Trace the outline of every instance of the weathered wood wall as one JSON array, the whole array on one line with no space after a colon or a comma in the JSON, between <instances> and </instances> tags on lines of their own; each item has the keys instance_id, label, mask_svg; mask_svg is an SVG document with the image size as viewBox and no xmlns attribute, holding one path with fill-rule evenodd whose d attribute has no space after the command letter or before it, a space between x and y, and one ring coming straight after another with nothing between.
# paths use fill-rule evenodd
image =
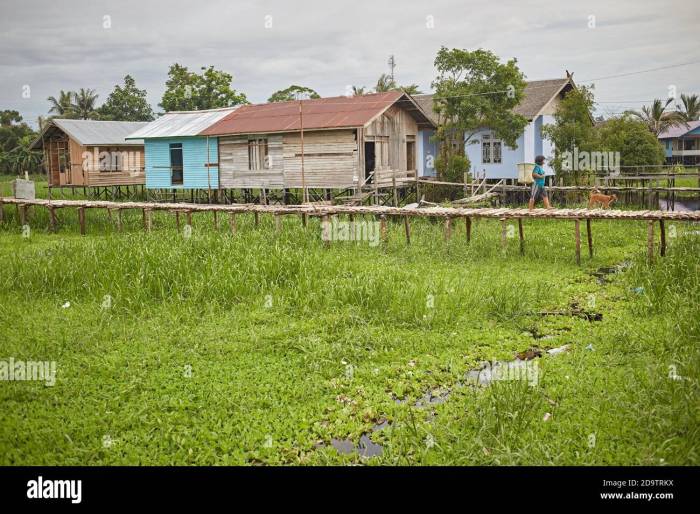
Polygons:
<instances>
[{"instance_id":1,"label":"weathered wood wall","mask_svg":"<svg viewBox=\"0 0 700 514\"><path fill-rule=\"evenodd\" d=\"M249 150L248 143L249 139L248 135L225 137L220 138L219 144L220 188L224 189L265 187L271 189L284 187L283 135L266 135L250 136L250 139L267 139L269 169L249 170Z\"/></svg>"}]
</instances>

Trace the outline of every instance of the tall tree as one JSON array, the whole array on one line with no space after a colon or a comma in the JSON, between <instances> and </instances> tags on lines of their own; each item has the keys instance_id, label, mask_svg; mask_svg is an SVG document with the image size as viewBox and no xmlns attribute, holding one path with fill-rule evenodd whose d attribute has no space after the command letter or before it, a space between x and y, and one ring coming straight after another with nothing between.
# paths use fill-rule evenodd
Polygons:
<instances>
[{"instance_id":1,"label":"tall tree","mask_svg":"<svg viewBox=\"0 0 700 514\"><path fill-rule=\"evenodd\" d=\"M364 86L352 86L353 97L354 96L362 96L366 94L366 87Z\"/></svg>"},{"instance_id":2,"label":"tall tree","mask_svg":"<svg viewBox=\"0 0 700 514\"><path fill-rule=\"evenodd\" d=\"M555 152L553 166L557 174L565 177L573 173L574 183L578 185L581 171L575 166L573 170L563 169L563 154L567 152L582 151L589 152L596 149L596 134L591 115L595 102L592 88L582 86L567 92L559 104L554 115L554 123L545 125L542 130L543 135L554 144Z\"/></svg>"},{"instance_id":3,"label":"tall tree","mask_svg":"<svg viewBox=\"0 0 700 514\"><path fill-rule=\"evenodd\" d=\"M307 87L296 85L292 85L285 89L277 91L268 98L268 103L289 101L306 98L315 99L320 98L320 95L314 90Z\"/></svg>"},{"instance_id":4,"label":"tall tree","mask_svg":"<svg viewBox=\"0 0 700 514\"><path fill-rule=\"evenodd\" d=\"M200 110L227 107L248 103L246 96L231 87L232 75L223 71L215 70L213 66L201 67L202 73L190 72L188 68L175 63L170 67L166 84L166 90L159 105L166 111L193 110Z\"/></svg>"},{"instance_id":5,"label":"tall tree","mask_svg":"<svg viewBox=\"0 0 700 514\"><path fill-rule=\"evenodd\" d=\"M436 162L437 169L452 169L451 161L458 157L458 161L468 166L465 156L465 145L470 143L481 128L488 127L508 146L515 147L517 140L527 123L526 119L512 110L523 98L525 81L515 59L502 63L493 52L482 49L471 51L441 47L434 62L439 76L431 83L435 91L434 100L434 109L438 116L439 123L436 137L441 143L440 162Z\"/></svg>"},{"instance_id":6,"label":"tall tree","mask_svg":"<svg viewBox=\"0 0 700 514\"><path fill-rule=\"evenodd\" d=\"M82 119L95 119L98 117L98 113L96 109L96 104L98 96L94 89L89 89L81 88L78 92L74 93L74 101L73 110L77 118Z\"/></svg>"},{"instance_id":7,"label":"tall tree","mask_svg":"<svg viewBox=\"0 0 700 514\"><path fill-rule=\"evenodd\" d=\"M51 96L47 98L51 105L49 112L54 117L58 117L62 118L74 116L74 99L75 93L71 91L67 91L61 90L58 98Z\"/></svg>"},{"instance_id":8,"label":"tall tree","mask_svg":"<svg viewBox=\"0 0 700 514\"><path fill-rule=\"evenodd\" d=\"M36 171L41 160L41 153L29 150L29 146L36 135L32 129L24 122L22 117L17 111L11 110L0 111L0 169L12 171L19 173L23 171Z\"/></svg>"},{"instance_id":9,"label":"tall tree","mask_svg":"<svg viewBox=\"0 0 700 514\"><path fill-rule=\"evenodd\" d=\"M666 111L666 109L673 100L670 98L665 102L659 99L655 99L651 106L643 106L641 111L629 111L625 113L633 116L644 122L652 133L657 136L662 132L670 128L684 123L684 118L680 113L673 111Z\"/></svg>"},{"instance_id":10,"label":"tall tree","mask_svg":"<svg viewBox=\"0 0 700 514\"><path fill-rule=\"evenodd\" d=\"M127 74L124 78L124 87L117 84L108 97L106 101L98 110L100 118L105 120L128 121L152 121L154 117L152 109L146 99L146 89L137 89L134 78Z\"/></svg>"},{"instance_id":11,"label":"tall tree","mask_svg":"<svg viewBox=\"0 0 700 514\"><path fill-rule=\"evenodd\" d=\"M700 99L697 94L689 95L681 94L681 101L682 105L677 106L685 122L700 120Z\"/></svg>"},{"instance_id":12,"label":"tall tree","mask_svg":"<svg viewBox=\"0 0 700 514\"><path fill-rule=\"evenodd\" d=\"M663 147L655 135L649 131L646 124L635 117L629 115L625 115L609 119L597 126L597 131L599 146L602 151L611 152L620 152L620 165L626 167L663 164L665 160L665 153Z\"/></svg>"},{"instance_id":13,"label":"tall tree","mask_svg":"<svg viewBox=\"0 0 700 514\"><path fill-rule=\"evenodd\" d=\"M390 75L386 74L382 74L379 78L375 87L375 92L379 93L393 91L401 90L411 95L421 94L418 84L411 84L406 86L402 86L398 85L395 81Z\"/></svg>"}]
</instances>

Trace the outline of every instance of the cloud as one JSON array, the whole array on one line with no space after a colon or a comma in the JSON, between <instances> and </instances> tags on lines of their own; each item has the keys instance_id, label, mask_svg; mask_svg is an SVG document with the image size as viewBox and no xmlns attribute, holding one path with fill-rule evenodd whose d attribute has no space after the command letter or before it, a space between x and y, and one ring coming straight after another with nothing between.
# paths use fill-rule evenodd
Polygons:
<instances>
[{"instance_id":1,"label":"cloud","mask_svg":"<svg viewBox=\"0 0 700 514\"><path fill-rule=\"evenodd\" d=\"M399 84L417 83L427 92L434 77L433 60L439 47L489 48L505 59L515 57L528 79L561 77L568 68L580 80L694 60L698 59L696 29L700 16L700 5L679 0L670 0L663 9L632 0L596 0L575 4L549 0L498 2L439 0L412 3L381 0L357 0L353 2L303 1L217 1L151 0L49 2L45 0L3 0L0 21L0 108L18 109L30 122L49 109L45 98L63 89L96 88L102 101L127 72L134 76L156 110L163 92L168 68L175 61L194 69L211 64L234 75L234 87L246 93L251 101L264 102L272 92L294 83L312 87L324 96L343 95L348 85L373 86L379 74L388 71L387 57L394 53L397 63L396 74ZM700 92L700 65L693 66L598 82L595 89L598 100L641 100L666 96L670 84L680 91ZM605 104L609 111L640 106ZM31 87L31 98L22 98L22 87ZM589 28L590 16L595 16L595 28Z\"/></svg>"}]
</instances>

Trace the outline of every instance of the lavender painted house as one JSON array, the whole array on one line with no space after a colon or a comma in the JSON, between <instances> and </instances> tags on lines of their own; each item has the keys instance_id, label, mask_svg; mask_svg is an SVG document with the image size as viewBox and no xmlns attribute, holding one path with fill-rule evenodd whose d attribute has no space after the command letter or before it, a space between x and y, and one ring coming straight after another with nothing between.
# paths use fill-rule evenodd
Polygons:
<instances>
[{"instance_id":1,"label":"lavender painted house","mask_svg":"<svg viewBox=\"0 0 700 514\"><path fill-rule=\"evenodd\" d=\"M553 156L554 150L552 143L542 136L542 126L555 122L553 117L559 103L566 93L575 87L571 77L559 79L532 81L527 83L522 102L513 110L528 119L528 124L518 139L515 148L510 148L497 138L490 128L484 127L475 134L465 146L465 151L471 163L471 172L473 176L484 177L491 179L517 179L517 163L528 162L533 163L536 155L545 155L547 162L544 167L547 175L553 175L554 171L548 163ZM422 169L418 169L421 176L436 176L435 168L427 165L425 156L437 154L437 144L431 141L434 131L424 131L423 137L419 137L419 157L422 157ZM426 113L430 113L437 124L437 116L432 109L433 95L418 95L413 98L418 102Z\"/></svg>"}]
</instances>

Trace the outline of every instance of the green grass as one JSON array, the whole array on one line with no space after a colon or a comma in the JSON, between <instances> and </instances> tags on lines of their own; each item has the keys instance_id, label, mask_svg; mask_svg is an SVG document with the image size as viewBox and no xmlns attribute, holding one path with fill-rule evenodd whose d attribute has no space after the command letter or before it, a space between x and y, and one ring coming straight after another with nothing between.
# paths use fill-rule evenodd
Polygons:
<instances>
[{"instance_id":1,"label":"green grass","mask_svg":"<svg viewBox=\"0 0 700 514\"><path fill-rule=\"evenodd\" d=\"M43 208L30 211L31 236L23 238L12 207L5 206L5 221L0 227L0 359L57 361L57 382L53 388L38 382L0 382L0 464L96 465L101 464L485 464L699 464L698 379L700 372L700 238L695 225L677 223L667 257L650 266L645 263L645 223L593 221L596 256L579 267L575 263L572 221L525 220L526 254L519 256L517 238L501 251L499 222L484 220L474 223L472 243L466 244L463 224L456 225L452 241L445 243L441 224L423 220L412 223L412 245L406 247L401 224L390 224L388 245L379 247L341 241L324 248L317 219L304 231L297 216L286 217L280 234L266 216L257 230L250 215L239 216L238 234L230 236L224 219L216 231L210 214L196 214L190 239L175 230L173 216L154 213L154 231L144 234L140 212L125 213L125 233L117 233L104 214L88 210L88 236L78 236L75 211L60 210L58 234L47 233L48 217ZM460 387L466 373L484 360L507 359L531 347L556 347L571 344L569 353L538 359L539 381L533 388L522 382L497 382L486 388ZM328 444L334 438L354 441L384 419L390 426L370 436L385 449L380 457L341 455ZM541 316L540 311L566 311L573 305L604 314L601 322L566 316ZM628 261L632 266L600 285L591 271ZM427 392L452 391L445 403L418 408L413 404ZM670 380L670 365L683 380ZM105 295L111 296L111 308L103 308Z\"/></svg>"}]
</instances>

